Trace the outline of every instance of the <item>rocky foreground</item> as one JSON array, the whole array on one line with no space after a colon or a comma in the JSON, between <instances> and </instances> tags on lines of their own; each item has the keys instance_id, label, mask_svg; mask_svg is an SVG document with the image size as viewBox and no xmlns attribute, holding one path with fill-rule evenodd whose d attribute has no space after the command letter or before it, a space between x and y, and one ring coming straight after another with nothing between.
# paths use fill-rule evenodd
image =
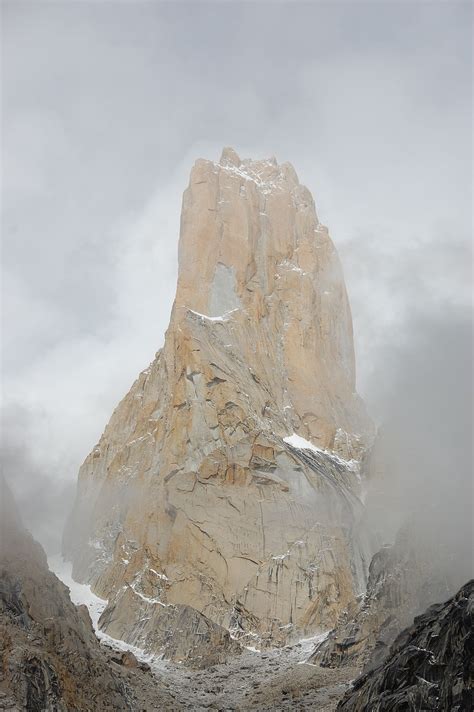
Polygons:
<instances>
[{"instance_id":1,"label":"rocky foreground","mask_svg":"<svg viewBox=\"0 0 474 712\"><path fill-rule=\"evenodd\" d=\"M237 658L230 659L225 663L197 672L176 667L171 663L151 663L152 671L161 681L165 680L169 690L177 697L186 710L224 712L253 711L262 712L300 710L327 712L334 712L339 701L358 672L357 668L330 670L306 663L312 641L303 641L294 645L279 649L270 649L262 653L247 651Z\"/></svg>"},{"instance_id":2,"label":"rocky foreground","mask_svg":"<svg viewBox=\"0 0 474 712\"><path fill-rule=\"evenodd\" d=\"M0 710L36 712L71 712L131 710L177 710L182 708L163 686L159 684L149 671L131 655L118 653L101 645L95 635L86 606L77 607L71 602L68 589L48 568L45 554L42 548L23 527L10 494L0 479Z\"/></svg>"},{"instance_id":3,"label":"rocky foreground","mask_svg":"<svg viewBox=\"0 0 474 712\"><path fill-rule=\"evenodd\" d=\"M397 637L383 663L358 679L337 708L346 712L389 712L397 710L412 712L427 710L434 712L471 712L474 708L474 581L470 581L453 597L443 604L433 605L422 615L415 618L414 623Z\"/></svg>"},{"instance_id":4,"label":"rocky foreground","mask_svg":"<svg viewBox=\"0 0 474 712\"><path fill-rule=\"evenodd\" d=\"M324 644L316 637L281 648L272 648L263 652L247 649L221 663L196 670L159 658L142 663L119 642L102 635L116 650L97 641L86 607L71 604L68 588L47 568L44 551L21 526L12 501L4 490L2 497L4 508L1 521L0 594L0 710L36 712L119 711L141 712L190 710L194 712L283 711L298 710L376 712L429 710L433 712L468 712L473 709L474 653L474 581L468 584L447 603L431 607L397 638L384 661L351 683L360 669L347 658L340 667L328 668L310 662L313 648L324 649ZM97 610L92 616L97 623Z\"/></svg>"}]
</instances>

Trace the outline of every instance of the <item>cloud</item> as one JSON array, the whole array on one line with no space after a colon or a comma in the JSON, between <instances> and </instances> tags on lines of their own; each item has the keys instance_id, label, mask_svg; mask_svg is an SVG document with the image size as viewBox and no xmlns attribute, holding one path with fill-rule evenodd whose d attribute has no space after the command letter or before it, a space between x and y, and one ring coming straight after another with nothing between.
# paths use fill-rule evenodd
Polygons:
<instances>
[{"instance_id":1,"label":"cloud","mask_svg":"<svg viewBox=\"0 0 474 712\"><path fill-rule=\"evenodd\" d=\"M432 319L456 319L469 310L471 302L472 266L472 247L468 234L457 233L454 227L446 226L433 226L432 232L415 233L406 225L406 236L395 228L356 234L340 246L353 313L360 389L370 404L371 410L377 420L383 417L384 378L391 382L399 366L391 354L401 358L400 349L410 344L418 336L412 322L416 317L420 323L431 323Z\"/></svg>"},{"instance_id":2,"label":"cloud","mask_svg":"<svg viewBox=\"0 0 474 712\"><path fill-rule=\"evenodd\" d=\"M360 388L378 418L383 416L379 374L392 383L396 373L388 354L414 335L407 321L418 306L429 321L446 302L454 309L464 308L469 274L470 194L470 8L455 4L385 4L227 3L64 3L4 2L3 6L2 189L3 287L3 389L9 425L3 435L11 476L23 492L28 481L19 470L30 472L34 495L74 483L78 466L100 434L114 407L162 342L174 294L181 195L193 160L201 156L217 159L223 145L234 145L241 155L291 161L314 195L321 220L328 224L343 261L354 316ZM51 530L58 530L57 522L46 507ZM50 484L38 491L36 482L45 476Z\"/></svg>"},{"instance_id":3,"label":"cloud","mask_svg":"<svg viewBox=\"0 0 474 712\"><path fill-rule=\"evenodd\" d=\"M60 532L71 504L75 489L75 484L72 479L64 479L61 469L62 465L53 452L46 462L40 462L31 448L31 440L42 434L41 421L45 414L39 410L35 411L13 404L2 412L2 470L8 482L14 485L15 499L23 520L26 525L49 551L58 551Z\"/></svg>"},{"instance_id":4,"label":"cloud","mask_svg":"<svg viewBox=\"0 0 474 712\"><path fill-rule=\"evenodd\" d=\"M453 592L474 574L473 487L472 473L473 391L473 326L471 309L444 305L436 312L428 314L416 308L406 321L399 344L387 344L379 354L382 365L371 384L378 400L382 423L374 454L376 475L369 485L367 507L371 525L383 541L392 541L401 526L408 526L412 545L429 561L433 575L444 576Z\"/></svg>"}]
</instances>

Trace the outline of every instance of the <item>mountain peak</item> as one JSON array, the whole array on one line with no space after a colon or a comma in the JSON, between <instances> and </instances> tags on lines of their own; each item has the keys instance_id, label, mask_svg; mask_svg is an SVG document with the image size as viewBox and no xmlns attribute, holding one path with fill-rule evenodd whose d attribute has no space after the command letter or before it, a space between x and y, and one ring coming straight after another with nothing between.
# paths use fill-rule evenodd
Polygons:
<instances>
[{"instance_id":1,"label":"mountain peak","mask_svg":"<svg viewBox=\"0 0 474 712\"><path fill-rule=\"evenodd\" d=\"M238 168L241 164L241 160L236 151L231 147L224 147L219 161L219 164L223 166L226 165L232 165Z\"/></svg>"},{"instance_id":2,"label":"mountain peak","mask_svg":"<svg viewBox=\"0 0 474 712\"><path fill-rule=\"evenodd\" d=\"M338 426L345 431L357 430L352 415L360 408L354 401L355 374L351 316L340 263L327 229L319 223L311 193L298 182L296 173L290 164L279 165L275 160L241 160L233 149L224 149L220 163L199 159L193 168L188 188L184 193L179 244L179 271L177 291L170 330L174 332L195 313L215 323L217 319L234 324L233 333L227 340L266 383L274 396L278 393L278 408L299 415L289 427L325 447L332 446Z\"/></svg>"},{"instance_id":3,"label":"mountain peak","mask_svg":"<svg viewBox=\"0 0 474 712\"><path fill-rule=\"evenodd\" d=\"M279 165L274 158L254 161L250 159L241 160L233 149L225 148L219 163L199 159L192 170L189 185L184 195L179 246L179 276L176 303L177 309L186 308L211 316L222 314L228 301L235 307L239 304L244 308L266 299L275 289L275 281L281 278L281 270L293 269L294 275L314 277L315 272L325 261L323 250L333 253L335 273L340 270L326 228L319 223L310 192L298 182L297 174L289 163ZM226 293L221 311L215 312L215 307L220 308L218 294Z\"/></svg>"},{"instance_id":4,"label":"mountain peak","mask_svg":"<svg viewBox=\"0 0 474 712\"><path fill-rule=\"evenodd\" d=\"M233 149L226 148L219 162L198 159L183 198L179 244L179 272L176 298L163 349L116 409L101 439L81 468L76 506L66 537L66 548L73 559L76 576L92 583L99 595L110 600L103 621L108 633L150 650L159 645L157 630L193 609L213 622L216 637L226 649L224 630L273 642L330 625L364 585L364 555L362 543L347 538L359 510L360 461L371 436L371 426L355 390L351 316L339 260L326 228L319 224L312 197L289 164L280 165L274 160L241 160ZM132 623L141 619L150 621L142 628Z\"/></svg>"}]
</instances>

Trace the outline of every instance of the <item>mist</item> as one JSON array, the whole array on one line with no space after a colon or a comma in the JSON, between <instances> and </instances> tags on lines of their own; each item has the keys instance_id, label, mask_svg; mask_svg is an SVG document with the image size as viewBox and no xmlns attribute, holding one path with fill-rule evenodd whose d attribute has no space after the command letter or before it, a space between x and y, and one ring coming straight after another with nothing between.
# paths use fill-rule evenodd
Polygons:
<instances>
[{"instance_id":1,"label":"mist","mask_svg":"<svg viewBox=\"0 0 474 712\"><path fill-rule=\"evenodd\" d=\"M369 485L366 504L370 524L381 543L392 543L402 527L409 531L412 545L422 559L429 562L433 574L446 580L451 594L474 575L473 527L472 436L472 317L471 311L446 307L435 315L414 314L406 325L405 342L385 352L379 377L371 386L376 389L382 416L373 456L373 478Z\"/></svg>"},{"instance_id":2,"label":"mist","mask_svg":"<svg viewBox=\"0 0 474 712\"><path fill-rule=\"evenodd\" d=\"M420 529L437 542L441 534L456 577L467 577L472 563L472 349L471 146L470 6L461 4L347 3L199 3L56 3L4 2L3 13L2 230L3 254L2 308L3 468L28 526L50 552L58 549L65 517L71 507L78 468L102 432L113 409L162 343L175 291L180 204L191 165L197 157L218 158L223 145L233 145L241 156L263 157L275 154L280 162L289 160L314 196L320 220L327 225L342 260L353 313L359 390L381 432L377 448L386 464L380 486L372 484L366 504L381 541L390 540L411 511L419 516Z\"/></svg>"}]
</instances>

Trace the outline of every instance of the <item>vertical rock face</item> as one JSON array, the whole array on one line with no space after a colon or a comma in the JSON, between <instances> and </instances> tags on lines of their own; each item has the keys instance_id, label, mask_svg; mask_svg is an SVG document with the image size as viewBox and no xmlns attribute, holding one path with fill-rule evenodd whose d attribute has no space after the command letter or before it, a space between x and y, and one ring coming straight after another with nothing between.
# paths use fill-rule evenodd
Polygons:
<instances>
[{"instance_id":1,"label":"vertical rock face","mask_svg":"<svg viewBox=\"0 0 474 712\"><path fill-rule=\"evenodd\" d=\"M158 609L190 607L236 635L274 641L332 626L340 613L364 586L368 557L363 537L358 531L361 460L372 437L372 426L355 391L354 360L351 317L339 260L326 228L319 223L311 196L288 163L280 166L273 160L242 162L232 149L225 149L219 163L197 160L183 198L177 293L164 345L116 409L102 437L81 468L75 507L65 534L64 547L74 564L74 577L91 583L98 594L110 600L103 619L105 629L135 644L154 649L152 621Z\"/></svg>"}]
</instances>

